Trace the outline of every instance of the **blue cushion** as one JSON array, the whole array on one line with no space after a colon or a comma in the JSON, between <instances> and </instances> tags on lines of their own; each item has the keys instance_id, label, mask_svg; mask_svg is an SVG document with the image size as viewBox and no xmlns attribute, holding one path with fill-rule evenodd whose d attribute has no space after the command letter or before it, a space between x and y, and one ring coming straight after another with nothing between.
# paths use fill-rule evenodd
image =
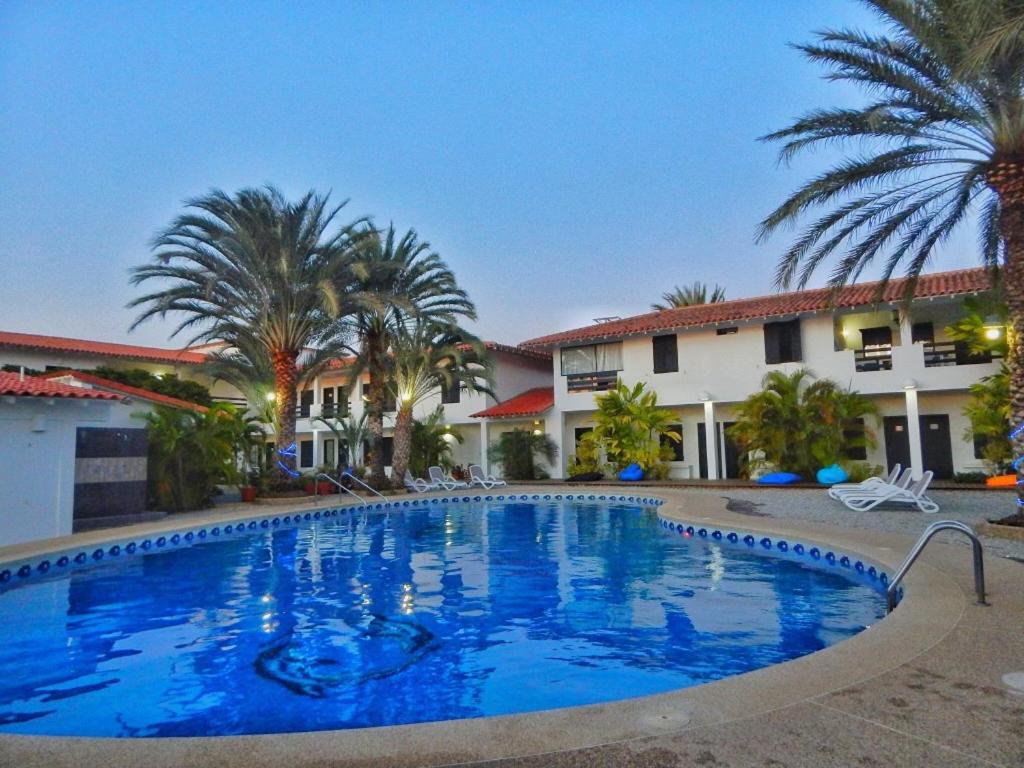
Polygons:
<instances>
[{"instance_id":1,"label":"blue cushion","mask_svg":"<svg viewBox=\"0 0 1024 768\"><path fill-rule=\"evenodd\" d=\"M621 481L638 481L643 479L644 474L642 468L637 464L635 463L628 466L620 472L618 476Z\"/></svg>"},{"instance_id":2,"label":"blue cushion","mask_svg":"<svg viewBox=\"0 0 1024 768\"><path fill-rule=\"evenodd\" d=\"M845 482L849 479L849 475L842 467L837 464L833 464L832 466L821 469L816 474L816 479L820 484L831 485Z\"/></svg>"},{"instance_id":3,"label":"blue cushion","mask_svg":"<svg viewBox=\"0 0 1024 768\"><path fill-rule=\"evenodd\" d=\"M799 481L803 478L797 474L788 472L775 472L764 475L757 479L757 484L770 485L782 485L794 483Z\"/></svg>"}]
</instances>

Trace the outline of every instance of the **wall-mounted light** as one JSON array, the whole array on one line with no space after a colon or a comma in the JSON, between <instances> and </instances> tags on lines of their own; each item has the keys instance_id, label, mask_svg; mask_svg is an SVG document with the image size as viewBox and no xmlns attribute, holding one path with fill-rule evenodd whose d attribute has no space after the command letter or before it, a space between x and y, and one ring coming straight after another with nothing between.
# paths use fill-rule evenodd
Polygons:
<instances>
[{"instance_id":1,"label":"wall-mounted light","mask_svg":"<svg viewBox=\"0 0 1024 768\"><path fill-rule=\"evenodd\" d=\"M267 392L265 396L266 400L269 402L274 402L276 399L276 393L274 392Z\"/></svg>"},{"instance_id":2,"label":"wall-mounted light","mask_svg":"<svg viewBox=\"0 0 1024 768\"><path fill-rule=\"evenodd\" d=\"M705 391L706 392L701 392L698 396L698 400L701 402L710 402L714 399L711 394Z\"/></svg>"},{"instance_id":3,"label":"wall-mounted light","mask_svg":"<svg viewBox=\"0 0 1024 768\"><path fill-rule=\"evenodd\" d=\"M1002 334L1004 326L998 317L994 315L990 315L984 319L983 328L985 338L992 341L998 340Z\"/></svg>"}]
</instances>

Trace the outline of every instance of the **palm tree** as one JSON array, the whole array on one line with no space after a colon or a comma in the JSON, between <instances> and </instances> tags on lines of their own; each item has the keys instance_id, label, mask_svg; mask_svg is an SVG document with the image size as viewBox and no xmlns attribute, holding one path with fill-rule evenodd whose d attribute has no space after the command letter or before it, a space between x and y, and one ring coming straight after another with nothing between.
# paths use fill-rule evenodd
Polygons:
<instances>
[{"instance_id":1,"label":"palm tree","mask_svg":"<svg viewBox=\"0 0 1024 768\"><path fill-rule=\"evenodd\" d=\"M355 467L360 466L361 462L362 445L367 436L367 415L364 411L357 419L351 412L343 422L337 418L329 419L317 416L313 421L319 421L328 427L338 442L338 446L345 446L347 457L347 463Z\"/></svg>"},{"instance_id":2,"label":"palm tree","mask_svg":"<svg viewBox=\"0 0 1024 768\"><path fill-rule=\"evenodd\" d=\"M426 477L430 466L439 465L449 470L452 465L450 454L454 443L461 443L465 440L459 432L452 431L443 424L444 418L443 406L439 406L422 420L415 420L412 425L409 467L414 477Z\"/></svg>"},{"instance_id":3,"label":"palm tree","mask_svg":"<svg viewBox=\"0 0 1024 768\"><path fill-rule=\"evenodd\" d=\"M243 189L232 195L216 190L186 203L187 210L154 239L154 261L132 270L132 284L159 283L159 289L131 301L129 307L144 307L132 328L153 317L176 313L185 315L171 336L187 330L196 331L189 342L219 342L227 349L247 358L255 370L269 361L274 376L277 438L279 447L295 440L296 395L300 364L305 375L312 375L345 347L338 335L338 320L359 306L358 286L353 282L352 266L358 242L367 234L363 219L336 227L335 220L344 203L329 208L328 197L309 192L294 203L288 202L277 188ZM282 457L287 468L294 469L294 457Z\"/></svg>"},{"instance_id":4,"label":"palm tree","mask_svg":"<svg viewBox=\"0 0 1024 768\"><path fill-rule=\"evenodd\" d=\"M725 289L716 284L709 294L709 287L705 284L698 281L691 285L683 287L675 286L673 290L662 294L662 303L655 303L651 305L652 310L658 311L667 309L721 302L725 301Z\"/></svg>"},{"instance_id":5,"label":"palm tree","mask_svg":"<svg viewBox=\"0 0 1024 768\"><path fill-rule=\"evenodd\" d=\"M399 237L391 225L386 231L373 233L361 243L359 261L355 269L359 289L367 298L362 307L346 323L352 337L358 340L358 346L351 350L357 358L350 372L353 381L358 381L364 372L368 374L366 401L370 449L368 459L371 469L370 482L377 487L387 486L383 457L383 417L391 365L389 353L396 337L418 322L457 327L460 318L476 320L475 307L458 284L453 273L437 253L412 230Z\"/></svg>"},{"instance_id":6,"label":"palm tree","mask_svg":"<svg viewBox=\"0 0 1024 768\"><path fill-rule=\"evenodd\" d=\"M671 427L679 418L676 412L658 407L656 391L646 389L644 382L638 382L631 387L620 381L616 387L596 398L597 411L594 415L595 426L591 434L604 450L609 461L619 470L633 463L639 464L645 472L649 472L661 463L661 436L673 442L679 442L683 437Z\"/></svg>"},{"instance_id":7,"label":"palm tree","mask_svg":"<svg viewBox=\"0 0 1024 768\"><path fill-rule=\"evenodd\" d=\"M544 458L548 464L553 464L558 454L557 444L546 434L524 429L517 428L500 434L496 443L489 448L489 458L502 464L504 477L513 480L534 480L545 476L545 470L537 464L537 457Z\"/></svg>"},{"instance_id":8,"label":"palm tree","mask_svg":"<svg viewBox=\"0 0 1024 768\"><path fill-rule=\"evenodd\" d=\"M760 239L816 208L823 213L806 227L780 259L775 279L780 286L803 285L829 256L839 256L829 279L834 287L852 281L883 254L882 282L899 270L916 279L935 250L973 211L979 215L981 262L1001 277L1010 317L1011 416L1014 424L1024 423L1024 183L1024 42L1019 0L866 0L890 31L881 35L845 30L821 32L816 42L798 47L810 60L827 66L830 79L860 84L872 96L866 107L815 110L764 139L783 142L781 158L787 160L808 148L853 141L860 152L804 184L760 224ZM1018 453L1024 452L1024 433L1017 440ZM907 297L913 292L913 279L908 282Z\"/></svg>"},{"instance_id":9,"label":"palm tree","mask_svg":"<svg viewBox=\"0 0 1024 768\"><path fill-rule=\"evenodd\" d=\"M394 337L391 349L391 390L395 397L397 408L394 431L394 446L392 464L392 481L396 487L401 487L410 456L414 406L441 390L458 387L474 392L492 394L492 366L483 343L479 339L456 327L417 322L412 328L403 330Z\"/></svg>"}]
</instances>

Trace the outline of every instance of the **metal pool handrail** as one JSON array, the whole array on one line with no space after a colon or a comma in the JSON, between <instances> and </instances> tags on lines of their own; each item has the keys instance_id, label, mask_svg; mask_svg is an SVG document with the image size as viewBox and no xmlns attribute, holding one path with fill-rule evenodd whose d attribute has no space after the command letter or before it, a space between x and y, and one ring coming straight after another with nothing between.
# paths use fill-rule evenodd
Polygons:
<instances>
[{"instance_id":1,"label":"metal pool handrail","mask_svg":"<svg viewBox=\"0 0 1024 768\"><path fill-rule=\"evenodd\" d=\"M928 526L925 530L893 577L886 591L887 605L887 612L892 612L896 606L896 601L899 585L909 570L933 536L943 530L954 530L963 533L971 540L973 552L974 575L977 604L986 605L986 595L982 544L972 528L959 521L938 521Z\"/></svg>"},{"instance_id":2,"label":"metal pool handrail","mask_svg":"<svg viewBox=\"0 0 1024 768\"><path fill-rule=\"evenodd\" d=\"M345 487L345 486L326 473L319 473L314 476L314 495L318 496L319 487L316 481L320 478L324 478L338 487L341 491L350 495L357 499L361 503L365 503L365 499L350 489Z\"/></svg>"},{"instance_id":3,"label":"metal pool handrail","mask_svg":"<svg viewBox=\"0 0 1024 768\"><path fill-rule=\"evenodd\" d=\"M342 475L343 477L347 477L359 484L359 485L372 493L382 499L386 499L386 497L375 489L360 479L356 477L346 470Z\"/></svg>"}]
</instances>

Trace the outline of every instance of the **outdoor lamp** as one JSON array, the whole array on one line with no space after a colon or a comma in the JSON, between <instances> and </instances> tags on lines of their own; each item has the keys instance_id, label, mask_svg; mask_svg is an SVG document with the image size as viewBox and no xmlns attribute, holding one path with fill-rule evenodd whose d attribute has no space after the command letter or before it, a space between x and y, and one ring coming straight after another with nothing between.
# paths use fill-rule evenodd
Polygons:
<instances>
[{"instance_id":1,"label":"outdoor lamp","mask_svg":"<svg viewBox=\"0 0 1024 768\"><path fill-rule=\"evenodd\" d=\"M984 321L983 326L985 339L993 341L998 340L1003 330L1003 324L997 316L993 315L989 315Z\"/></svg>"}]
</instances>

